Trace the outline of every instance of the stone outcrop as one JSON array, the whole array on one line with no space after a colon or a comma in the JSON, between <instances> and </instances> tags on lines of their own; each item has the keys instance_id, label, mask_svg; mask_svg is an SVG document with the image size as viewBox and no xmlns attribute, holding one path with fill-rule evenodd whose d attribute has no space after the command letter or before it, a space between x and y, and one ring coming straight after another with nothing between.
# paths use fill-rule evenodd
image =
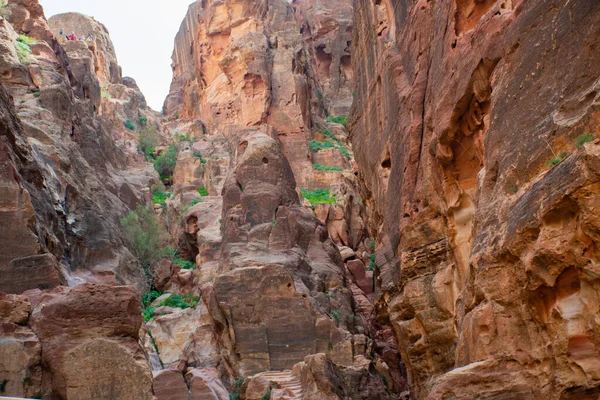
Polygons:
<instances>
[{"instance_id":1,"label":"stone outcrop","mask_svg":"<svg viewBox=\"0 0 600 400\"><path fill-rule=\"evenodd\" d=\"M111 87L122 86L132 99L139 99L138 90L129 88L120 82L120 72L107 72L107 65L117 63L108 34L94 31L94 40L60 43L48 25L37 2L11 1L3 10L0 26L2 46L10 50L2 62L3 75L0 80L10 95L2 93L2 191L3 206L0 219L3 226L9 227L0 234L7 250L0 253L0 290L16 293L35 288L46 289L77 281L136 284L143 291L145 279L134 265L135 260L124 245L119 219L137 203L144 201L150 184L158 177L148 164L133 160L125 146L115 146L114 131L108 118L100 115L108 100L101 97L101 82L111 82ZM124 107L134 107L136 119L138 112L152 115L143 101L121 101ZM69 14L68 20L94 21L81 15ZM113 113L119 120L120 130L126 130L120 115Z\"/></svg>"},{"instance_id":2,"label":"stone outcrop","mask_svg":"<svg viewBox=\"0 0 600 400\"><path fill-rule=\"evenodd\" d=\"M573 399L596 395L600 369L598 330L597 272L598 221L596 216L598 177L598 83L600 68L597 62L600 7L592 2L544 1L468 1L411 2L359 0L355 2L353 54L356 89L350 129L370 219L370 231L377 236L376 265L379 319L392 324L415 398L526 398Z\"/></svg>"},{"instance_id":3,"label":"stone outcrop","mask_svg":"<svg viewBox=\"0 0 600 400\"><path fill-rule=\"evenodd\" d=\"M119 120L117 131L124 130L125 115L144 115L149 123L159 124L158 116L146 106L142 95L130 79L122 79L108 34L101 35L94 31L94 37L87 41L65 43L52 32L37 1L11 0L0 7L0 236L0 328L0 394L30 398L103 399L130 398L149 399L152 395L152 375L147 356L139 343L142 320L139 298L147 286L146 277L125 245L120 218L139 202L145 202L151 184L159 177L136 151L115 139L118 135L111 121ZM102 93L105 86L112 90L121 90L122 115L110 110L109 100ZM72 13L69 20L75 24L92 19ZM101 26L94 22L91 29Z\"/></svg>"}]
</instances>

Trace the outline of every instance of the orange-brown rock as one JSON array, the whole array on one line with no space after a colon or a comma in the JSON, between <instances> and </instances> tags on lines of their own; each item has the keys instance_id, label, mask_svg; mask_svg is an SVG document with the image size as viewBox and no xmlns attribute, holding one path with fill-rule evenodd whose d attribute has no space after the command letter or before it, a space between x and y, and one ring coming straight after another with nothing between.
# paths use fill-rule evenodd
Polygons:
<instances>
[{"instance_id":1,"label":"orange-brown rock","mask_svg":"<svg viewBox=\"0 0 600 400\"><path fill-rule=\"evenodd\" d=\"M353 54L356 94L350 125L353 144L370 214L370 231L377 234L377 279L380 293L379 318L392 323L415 398L533 398L565 399L592 396L600 381L600 344L596 316L599 309L596 272L599 222L596 213L598 193L598 120L598 49L600 6L594 2L546 1L360 1L355 2ZM582 137L593 142L581 146Z\"/></svg>"},{"instance_id":2,"label":"orange-brown rock","mask_svg":"<svg viewBox=\"0 0 600 400\"><path fill-rule=\"evenodd\" d=\"M132 287L114 287L103 285L82 284L72 289L57 289L46 294L37 305L32 314L30 323L33 330L41 342L43 364L48 368L44 372L44 394L52 394L59 397L73 399L87 399L91 398L108 399L126 398L137 399L148 399L151 395L152 375L150 367L143 351L139 344L139 330L142 322L141 311L136 292Z\"/></svg>"},{"instance_id":3,"label":"orange-brown rock","mask_svg":"<svg viewBox=\"0 0 600 400\"><path fill-rule=\"evenodd\" d=\"M1 293L0 291L0 323L12 323L22 325L26 324L32 311L32 307L30 302L26 296Z\"/></svg>"},{"instance_id":4,"label":"orange-brown rock","mask_svg":"<svg viewBox=\"0 0 600 400\"><path fill-rule=\"evenodd\" d=\"M2 384L2 394L5 395L25 397L32 397L40 393L42 379L41 358L41 348L40 341L31 329L8 322L0 322L0 381Z\"/></svg>"},{"instance_id":5,"label":"orange-brown rock","mask_svg":"<svg viewBox=\"0 0 600 400\"><path fill-rule=\"evenodd\" d=\"M182 372L176 369L164 369L154 373L153 382L153 392L157 400L189 400L189 390L184 379Z\"/></svg>"},{"instance_id":6,"label":"orange-brown rock","mask_svg":"<svg viewBox=\"0 0 600 400\"><path fill-rule=\"evenodd\" d=\"M190 400L228 400L230 397L228 392L219 378L219 375L217 371L213 369L203 369L195 368L186 373L185 378L190 390Z\"/></svg>"}]
</instances>

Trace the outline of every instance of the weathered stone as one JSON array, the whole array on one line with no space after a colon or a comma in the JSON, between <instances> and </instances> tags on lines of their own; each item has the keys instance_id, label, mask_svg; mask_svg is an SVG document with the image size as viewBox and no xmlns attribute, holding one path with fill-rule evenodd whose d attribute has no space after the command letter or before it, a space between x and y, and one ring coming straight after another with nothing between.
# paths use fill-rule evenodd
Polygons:
<instances>
[{"instance_id":1,"label":"weathered stone","mask_svg":"<svg viewBox=\"0 0 600 400\"><path fill-rule=\"evenodd\" d=\"M228 400L230 397L228 392L219 378L217 371L213 369L203 369L195 368L186 373L185 378L190 390L190 400Z\"/></svg>"},{"instance_id":2,"label":"weathered stone","mask_svg":"<svg viewBox=\"0 0 600 400\"><path fill-rule=\"evenodd\" d=\"M83 284L72 289L52 292L41 298L31 317L31 327L41 341L43 361L51 377L47 387L53 393L67 398L80 399L92 398L107 399L123 398L146 399L150 398L152 379L151 370L138 342L138 335L142 320L140 307L135 290L130 287L113 287L101 285ZM119 374L115 375L115 369L119 370Z\"/></svg>"},{"instance_id":3,"label":"weathered stone","mask_svg":"<svg viewBox=\"0 0 600 400\"><path fill-rule=\"evenodd\" d=\"M0 291L0 323L12 323L21 325L25 325L27 322L32 309L30 302L26 296L21 296L2 293Z\"/></svg>"},{"instance_id":4,"label":"weathered stone","mask_svg":"<svg viewBox=\"0 0 600 400\"><path fill-rule=\"evenodd\" d=\"M382 292L379 304L379 318L391 320L415 398L538 398L561 399L584 394L600 372L598 324L592 322L598 310L597 269L598 220L590 210L597 208L598 172L598 141L581 146L575 140L587 132L597 132L599 64L592 62L598 51L580 53L580 49L596 48L600 8L596 4L558 0L540 2L508 1L375 2L362 0L355 2L353 55L357 94L349 124L360 175L371 211L370 230L377 233L376 271Z\"/></svg>"},{"instance_id":5,"label":"weathered stone","mask_svg":"<svg viewBox=\"0 0 600 400\"><path fill-rule=\"evenodd\" d=\"M66 284L66 280L55 257L51 254L45 254L41 255L34 255L27 257L13 259L10 265L4 268L0 267L0 290L5 292L18 294L31 289L51 289Z\"/></svg>"},{"instance_id":6,"label":"weathered stone","mask_svg":"<svg viewBox=\"0 0 600 400\"><path fill-rule=\"evenodd\" d=\"M166 369L154 373L153 382L153 392L157 399L158 400L189 400L189 392L181 370Z\"/></svg>"},{"instance_id":7,"label":"weathered stone","mask_svg":"<svg viewBox=\"0 0 600 400\"><path fill-rule=\"evenodd\" d=\"M3 384L3 395L28 397L32 397L40 392L42 376L42 372L40 364L41 360L41 350L40 341L32 331L28 328L7 322L0 322L0 377Z\"/></svg>"}]
</instances>

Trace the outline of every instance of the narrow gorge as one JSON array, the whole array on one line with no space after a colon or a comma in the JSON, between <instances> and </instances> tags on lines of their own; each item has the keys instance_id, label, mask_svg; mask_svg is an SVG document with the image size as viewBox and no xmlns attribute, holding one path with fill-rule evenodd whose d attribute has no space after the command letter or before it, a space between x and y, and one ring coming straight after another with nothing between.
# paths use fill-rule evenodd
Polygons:
<instances>
[{"instance_id":1,"label":"narrow gorge","mask_svg":"<svg viewBox=\"0 0 600 400\"><path fill-rule=\"evenodd\" d=\"M160 112L150 108L134 77L124 77L108 29L97 19L74 12L47 17L39 0L0 0L0 399L102 400L464 400L598 400L600 395L600 4L597 0L201 0L192 2L174 39L171 87ZM85 37L72 41L63 34L75 30Z\"/></svg>"}]
</instances>

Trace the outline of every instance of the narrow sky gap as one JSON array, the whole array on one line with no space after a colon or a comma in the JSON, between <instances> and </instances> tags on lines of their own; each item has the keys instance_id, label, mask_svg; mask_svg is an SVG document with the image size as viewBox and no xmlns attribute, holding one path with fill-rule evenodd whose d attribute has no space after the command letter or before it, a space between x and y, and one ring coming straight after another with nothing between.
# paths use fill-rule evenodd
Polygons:
<instances>
[{"instance_id":1,"label":"narrow sky gap","mask_svg":"<svg viewBox=\"0 0 600 400\"><path fill-rule=\"evenodd\" d=\"M166 3L159 0L80 0L76 1L62 0L40 0L48 19L53 15L68 12L79 12L93 17L108 28L117 53L118 62L122 67L124 76L129 76L135 79L153 109L161 111L164 100L168 93L172 75L171 66L171 57L175 36L192 0L173 0Z\"/></svg>"}]
</instances>

